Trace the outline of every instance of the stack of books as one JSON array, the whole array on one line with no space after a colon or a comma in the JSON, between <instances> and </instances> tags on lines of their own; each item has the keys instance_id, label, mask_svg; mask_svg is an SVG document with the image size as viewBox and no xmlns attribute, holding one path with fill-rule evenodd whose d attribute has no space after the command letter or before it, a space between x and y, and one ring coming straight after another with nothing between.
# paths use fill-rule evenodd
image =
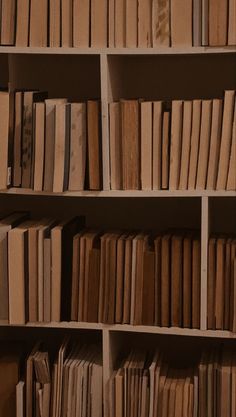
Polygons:
<instances>
[{"instance_id":1,"label":"stack of books","mask_svg":"<svg viewBox=\"0 0 236 417\"><path fill-rule=\"evenodd\" d=\"M0 92L0 123L2 135L0 153L0 189L5 189L9 186L30 188L36 191L61 192L68 190L73 191L86 189L99 190L102 186L102 169L100 111L100 102L91 99L85 103L69 103L67 99L47 99L47 93L35 91L18 91L14 93Z\"/></svg>"},{"instance_id":2,"label":"stack of books","mask_svg":"<svg viewBox=\"0 0 236 417\"><path fill-rule=\"evenodd\" d=\"M132 190L136 189L149 190L205 190L236 190L236 118L235 91L225 91L224 99L194 100L175 100L171 102L132 100L123 100L109 104L110 130L110 182L112 190Z\"/></svg>"},{"instance_id":3,"label":"stack of books","mask_svg":"<svg viewBox=\"0 0 236 417\"><path fill-rule=\"evenodd\" d=\"M86 1L82 0L29 0L2 0L0 40L2 45L13 45L25 47L119 47L142 48L164 46L223 46L236 44L236 7L235 0L99 0Z\"/></svg>"},{"instance_id":4,"label":"stack of books","mask_svg":"<svg viewBox=\"0 0 236 417\"><path fill-rule=\"evenodd\" d=\"M73 341L65 339L55 354L55 346L49 350L43 342L37 342L27 357L21 347L13 348L13 343L1 346L0 359L0 415L8 417L62 417L69 415L92 417L102 417L103 413L102 372L102 366L101 353L98 346L92 345L85 345L78 341Z\"/></svg>"},{"instance_id":5,"label":"stack of books","mask_svg":"<svg viewBox=\"0 0 236 417\"><path fill-rule=\"evenodd\" d=\"M233 349L224 347L204 351L196 366L179 368L174 367L169 358L165 357L161 350L157 350L153 353L142 350L134 349L122 361L111 377L109 383L109 416L119 417L128 416L149 417L160 416L170 417L175 416L181 417L212 416L229 417L235 413L236 405L236 356Z\"/></svg>"}]
</instances>

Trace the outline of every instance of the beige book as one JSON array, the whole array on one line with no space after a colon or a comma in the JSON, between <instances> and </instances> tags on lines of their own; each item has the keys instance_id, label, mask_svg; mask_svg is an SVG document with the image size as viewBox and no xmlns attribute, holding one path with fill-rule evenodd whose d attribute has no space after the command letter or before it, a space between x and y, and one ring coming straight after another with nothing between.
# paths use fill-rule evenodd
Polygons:
<instances>
[{"instance_id":1,"label":"beige book","mask_svg":"<svg viewBox=\"0 0 236 417\"><path fill-rule=\"evenodd\" d=\"M230 154L229 167L227 181L226 186L226 190L228 190L235 191L236 189L236 105L235 103L234 114L233 127L232 136L232 140Z\"/></svg>"},{"instance_id":2,"label":"beige book","mask_svg":"<svg viewBox=\"0 0 236 417\"><path fill-rule=\"evenodd\" d=\"M208 46L209 44L209 0L201 0L202 4L202 46Z\"/></svg>"},{"instance_id":3,"label":"beige book","mask_svg":"<svg viewBox=\"0 0 236 417\"><path fill-rule=\"evenodd\" d=\"M45 146L44 159L45 157L44 166L44 178L43 191L53 191L53 182L54 164L55 142L55 108L56 104L62 104L67 102L67 99L46 99L45 102L45 118L46 116L45 125Z\"/></svg>"},{"instance_id":4,"label":"beige book","mask_svg":"<svg viewBox=\"0 0 236 417\"><path fill-rule=\"evenodd\" d=\"M120 48L125 47L126 43L126 0L115 0L115 38L114 45L116 48Z\"/></svg>"},{"instance_id":5,"label":"beige book","mask_svg":"<svg viewBox=\"0 0 236 417\"><path fill-rule=\"evenodd\" d=\"M109 118L110 122L109 127L110 149L110 169L111 175L110 179L111 189L114 190L118 190L122 189L122 149L121 126L120 103L114 103L109 103Z\"/></svg>"},{"instance_id":6,"label":"beige book","mask_svg":"<svg viewBox=\"0 0 236 417\"><path fill-rule=\"evenodd\" d=\"M113 48L115 47L115 22L116 18L115 13L115 0L110 0L108 6L108 47Z\"/></svg>"},{"instance_id":7,"label":"beige book","mask_svg":"<svg viewBox=\"0 0 236 417\"><path fill-rule=\"evenodd\" d=\"M72 47L73 37L73 5L72 0L61 0L61 46L64 47Z\"/></svg>"},{"instance_id":8,"label":"beige book","mask_svg":"<svg viewBox=\"0 0 236 417\"><path fill-rule=\"evenodd\" d=\"M73 5L73 46L76 47L88 47L89 45L90 27L90 2L86 0L74 0Z\"/></svg>"},{"instance_id":9,"label":"beige book","mask_svg":"<svg viewBox=\"0 0 236 417\"><path fill-rule=\"evenodd\" d=\"M29 0L18 0L17 3L17 7L16 28L16 46L21 47L27 47L29 43Z\"/></svg>"},{"instance_id":10,"label":"beige book","mask_svg":"<svg viewBox=\"0 0 236 417\"><path fill-rule=\"evenodd\" d=\"M25 403L24 398L25 382L20 380L16 386L16 417L24 417L24 409Z\"/></svg>"},{"instance_id":11,"label":"beige book","mask_svg":"<svg viewBox=\"0 0 236 417\"><path fill-rule=\"evenodd\" d=\"M174 100L172 103L171 127L171 132L170 155L170 166L169 189L171 190L176 190L178 189L180 173L181 154L182 142L183 115L183 102Z\"/></svg>"},{"instance_id":12,"label":"beige book","mask_svg":"<svg viewBox=\"0 0 236 417\"><path fill-rule=\"evenodd\" d=\"M169 150L170 140L170 112L168 111L164 111L163 113L162 130L162 145L161 150L162 148L161 159L161 189L168 189L169 185L170 160Z\"/></svg>"},{"instance_id":13,"label":"beige book","mask_svg":"<svg viewBox=\"0 0 236 417\"><path fill-rule=\"evenodd\" d=\"M221 141L219 162L216 189L219 190L225 190L226 188L227 178L229 166L230 155L230 151L232 140L233 115L234 110L235 98L235 91L225 91L224 104L222 130Z\"/></svg>"},{"instance_id":14,"label":"beige book","mask_svg":"<svg viewBox=\"0 0 236 417\"><path fill-rule=\"evenodd\" d=\"M121 103L121 113L122 135L122 167L123 189L127 190L138 189L140 188L140 133L139 124L140 120L139 111L139 104L137 100L122 100Z\"/></svg>"},{"instance_id":15,"label":"beige book","mask_svg":"<svg viewBox=\"0 0 236 417\"><path fill-rule=\"evenodd\" d=\"M225 239L221 238L218 238L216 244L216 273L215 296L215 323L216 329L221 330L223 330L224 318L224 279L225 257Z\"/></svg>"},{"instance_id":16,"label":"beige book","mask_svg":"<svg viewBox=\"0 0 236 417\"><path fill-rule=\"evenodd\" d=\"M228 26L228 45L236 45L236 0L229 0L229 12L228 19L229 17Z\"/></svg>"},{"instance_id":17,"label":"beige book","mask_svg":"<svg viewBox=\"0 0 236 417\"><path fill-rule=\"evenodd\" d=\"M219 158L220 146L221 135L222 119L222 112L223 108L222 104L222 100L218 99L213 99L212 110L211 133L210 138L209 158L207 174L207 181L206 188L211 190L215 189L216 185Z\"/></svg>"},{"instance_id":18,"label":"beige book","mask_svg":"<svg viewBox=\"0 0 236 417\"><path fill-rule=\"evenodd\" d=\"M170 12L171 18L171 46L187 46L192 47L192 1L186 0L171 0L171 8Z\"/></svg>"},{"instance_id":19,"label":"beige book","mask_svg":"<svg viewBox=\"0 0 236 417\"><path fill-rule=\"evenodd\" d=\"M138 47L143 48L151 47L152 45L152 0L138 0Z\"/></svg>"},{"instance_id":20,"label":"beige book","mask_svg":"<svg viewBox=\"0 0 236 417\"><path fill-rule=\"evenodd\" d=\"M100 122L99 101L87 101L87 127L88 131L87 135L88 139L88 161L89 183L89 190L99 190L101 187L101 177L102 173L101 160L101 143L100 126Z\"/></svg>"},{"instance_id":21,"label":"beige book","mask_svg":"<svg viewBox=\"0 0 236 417\"><path fill-rule=\"evenodd\" d=\"M36 191L43 191L43 185L44 163L44 155L45 133L45 103L35 103L34 108L34 118L35 122L34 125L35 145L34 178L34 184L33 189Z\"/></svg>"},{"instance_id":22,"label":"beige book","mask_svg":"<svg viewBox=\"0 0 236 417\"><path fill-rule=\"evenodd\" d=\"M180 172L179 187L177 187L181 190L187 190L188 186L188 177L189 171L190 153L191 137L192 121L192 102L190 101L184 101L183 106L183 118L182 141L181 158L180 167Z\"/></svg>"},{"instance_id":23,"label":"beige book","mask_svg":"<svg viewBox=\"0 0 236 417\"><path fill-rule=\"evenodd\" d=\"M202 0L193 0L193 46L201 46L202 44Z\"/></svg>"},{"instance_id":24,"label":"beige book","mask_svg":"<svg viewBox=\"0 0 236 417\"><path fill-rule=\"evenodd\" d=\"M152 130L153 110L152 102L142 102L141 105L141 190L152 190L152 166L153 144L153 134Z\"/></svg>"},{"instance_id":25,"label":"beige book","mask_svg":"<svg viewBox=\"0 0 236 417\"><path fill-rule=\"evenodd\" d=\"M72 191L77 190L83 190L85 182L86 155L87 139L86 111L86 103L72 103L70 107L71 107L70 132L70 158L69 179L69 183L68 190Z\"/></svg>"},{"instance_id":26,"label":"beige book","mask_svg":"<svg viewBox=\"0 0 236 417\"><path fill-rule=\"evenodd\" d=\"M8 92L0 92L0 112L1 116L0 121L1 141L0 164L0 190L3 190L7 188L7 183L8 183L7 179L8 177L8 152L9 130L9 99L10 97Z\"/></svg>"},{"instance_id":27,"label":"beige book","mask_svg":"<svg viewBox=\"0 0 236 417\"><path fill-rule=\"evenodd\" d=\"M2 0L1 3L1 45L14 45L15 39L15 28L16 8L16 4L15 0Z\"/></svg>"},{"instance_id":28,"label":"beige book","mask_svg":"<svg viewBox=\"0 0 236 417\"><path fill-rule=\"evenodd\" d=\"M60 0L50 0L49 5L49 46L52 47L60 47L61 45L61 37L60 33L61 25L61 5Z\"/></svg>"},{"instance_id":29,"label":"beige book","mask_svg":"<svg viewBox=\"0 0 236 417\"><path fill-rule=\"evenodd\" d=\"M202 112L201 125L199 145L198 162L197 168L196 189L201 189L201 190L206 188L207 174L208 161L209 157L210 137L210 132L212 113L212 100L202 100Z\"/></svg>"},{"instance_id":30,"label":"beige book","mask_svg":"<svg viewBox=\"0 0 236 417\"><path fill-rule=\"evenodd\" d=\"M13 187L17 187L21 185L21 151L22 129L22 124L23 102L23 93L21 92L16 92L15 95L15 104L14 127L14 145L13 153L14 151L13 164Z\"/></svg>"},{"instance_id":31,"label":"beige book","mask_svg":"<svg viewBox=\"0 0 236 417\"><path fill-rule=\"evenodd\" d=\"M29 42L29 46L34 47L47 47L48 37L48 0L40 0L40 2L37 0L31 0L30 7L30 25Z\"/></svg>"},{"instance_id":32,"label":"beige book","mask_svg":"<svg viewBox=\"0 0 236 417\"><path fill-rule=\"evenodd\" d=\"M152 4L152 39L153 47L162 46L170 46L170 4L169 0L154 0Z\"/></svg>"},{"instance_id":33,"label":"beige book","mask_svg":"<svg viewBox=\"0 0 236 417\"><path fill-rule=\"evenodd\" d=\"M195 189L196 180L197 168L198 155L199 147L200 132L201 122L201 106L202 108L201 100L193 100L192 125L191 139L190 146L190 157L189 168L188 185L188 189L192 189L191 190Z\"/></svg>"},{"instance_id":34,"label":"beige book","mask_svg":"<svg viewBox=\"0 0 236 417\"><path fill-rule=\"evenodd\" d=\"M201 247L200 240L198 239L193 239L192 248L192 328L200 328L200 290L201 282L200 284L201 276Z\"/></svg>"},{"instance_id":35,"label":"beige book","mask_svg":"<svg viewBox=\"0 0 236 417\"><path fill-rule=\"evenodd\" d=\"M57 104L55 107L55 142L54 161L53 184L53 192L62 192L67 189L67 178L69 173L67 168L69 164L65 161L68 159L69 145L69 105L65 104Z\"/></svg>"},{"instance_id":36,"label":"beige book","mask_svg":"<svg viewBox=\"0 0 236 417\"><path fill-rule=\"evenodd\" d=\"M138 45L138 0L126 0L126 41L125 46L129 48L136 48Z\"/></svg>"},{"instance_id":37,"label":"beige book","mask_svg":"<svg viewBox=\"0 0 236 417\"><path fill-rule=\"evenodd\" d=\"M162 102L153 102L153 128L152 126L153 132L153 145L152 166L152 170L153 176L152 178L153 190L160 190L161 188L161 163L162 141Z\"/></svg>"},{"instance_id":38,"label":"beige book","mask_svg":"<svg viewBox=\"0 0 236 417\"><path fill-rule=\"evenodd\" d=\"M91 47L106 48L107 46L107 38L108 20L107 22L108 16L108 5L107 0L91 0Z\"/></svg>"},{"instance_id":39,"label":"beige book","mask_svg":"<svg viewBox=\"0 0 236 417\"><path fill-rule=\"evenodd\" d=\"M223 46L227 45L227 41L228 29L227 27L228 23L228 0L209 0L209 46Z\"/></svg>"}]
</instances>

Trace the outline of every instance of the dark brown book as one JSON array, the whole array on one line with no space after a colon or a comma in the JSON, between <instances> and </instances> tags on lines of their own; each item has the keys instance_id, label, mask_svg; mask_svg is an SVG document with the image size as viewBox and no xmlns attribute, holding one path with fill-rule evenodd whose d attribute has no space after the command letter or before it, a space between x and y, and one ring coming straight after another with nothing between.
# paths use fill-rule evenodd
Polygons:
<instances>
[{"instance_id":1,"label":"dark brown book","mask_svg":"<svg viewBox=\"0 0 236 417\"><path fill-rule=\"evenodd\" d=\"M141 324L146 325L154 325L155 301L155 252L150 250L148 251L144 251L143 258L143 280L142 303L142 317Z\"/></svg>"},{"instance_id":2,"label":"dark brown book","mask_svg":"<svg viewBox=\"0 0 236 417\"><path fill-rule=\"evenodd\" d=\"M9 346L7 352L0 352L0 382L1 380L0 387L0 417L16 417L16 386L19 380L20 372L20 353L13 353L9 352Z\"/></svg>"},{"instance_id":3,"label":"dark brown book","mask_svg":"<svg viewBox=\"0 0 236 417\"><path fill-rule=\"evenodd\" d=\"M87 121L88 143L88 161L89 183L89 189L93 190L97 190L101 189L102 183L101 178L102 174L101 153L101 139L100 124L99 101L87 101Z\"/></svg>"},{"instance_id":4,"label":"dark brown book","mask_svg":"<svg viewBox=\"0 0 236 417\"><path fill-rule=\"evenodd\" d=\"M215 283L216 275L216 239L214 238L210 238L208 246L208 275L207 296L207 328L210 329L214 329L215 327L215 289L216 281Z\"/></svg>"},{"instance_id":5,"label":"dark brown book","mask_svg":"<svg viewBox=\"0 0 236 417\"><path fill-rule=\"evenodd\" d=\"M191 328L192 316L192 240L190 236L186 236L183 240L183 327L187 328Z\"/></svg>"},{"instance_id":6,"label":"dark brown book","mask_svg":"<svg viewBox=\"0 0 236 417\"><path fill-rule=\"evenodd\" d=\"M196 238L193 239L192 248L192 327L195 328L200 328L200 301L201 267L201 247L200 240Z\"/></svg>"},{"instance_id":7,"label":"dark brown book","mask_svg":"<svg viewBox=\"0 0 236 417\"><path fill-rule=\"evenodd\" d=\"M170 299L171 279L171 249L170 245L171 241L171 237L169 234L162 237L161 248L161 326L169 327L170 323L170 311L171 303Z\"/></svg>"},{"instance_id":8,"label":"dark brown book","mask_svg":"<svg viewBox=\"0 0 236 417\"><path fill-rule=\"evenodd\" d=\"M0 112L1 116L0 121L1 141L0 164L0 190L7 189L8 183L8 156L9 138L10 116L10 94L4 91L0 91Z\"/></svg>"},{"instance_id":9,"label":"dark brown book","mask_svg":"<svg viewBox=\"0 0 236 417\"><path fill-rule=\"evenodd\" d=\"M88 296L87 319L88 322L98 322L98 316L99 294L99 289L100 267L100 250L96 248L92 248L90 252L89 257L89 275Z\"/></svg>"},{"instance_id":10,"label":"dark brown book","mask_svg":"<svg viewBox=\"0 0 236 417\"><path fill-rule=\"evenodd\" d=\"M221 330L223 329L224 321L224 295L225 285L224 281L225 265L225 243L226 243L224 238L218 238L216 242L216 279L215 302L215 323L216 329Z\"/></svg>"},{"instance_id":11,"label":"dark brown book","mask_svg":"<svg viewBox=\"0 0 236 417\"><path fill-rule=\"evenodd\" d=\"M155 305L154 320L154 325L159 326L161 325L161 236L157 236L155 240L154 239L155 255L155 290L154 288L155 295L155 300L154 307Z\"/></svg>"},{"instance_id":12,"label":"dark brown book","mask_svg":"<svg viewBox=\"0 0 236 417\"><path fill-rule=\"evenodd\" d=\"M14 124L14 141L13 150L14 154L13 159L13 187L17 187L21 185L21 169L22 171L21 162L21 149L22 131L22 127L23 99L23 92L16 92L15 95L15 101Z\"/></svg>"}]
</instances>

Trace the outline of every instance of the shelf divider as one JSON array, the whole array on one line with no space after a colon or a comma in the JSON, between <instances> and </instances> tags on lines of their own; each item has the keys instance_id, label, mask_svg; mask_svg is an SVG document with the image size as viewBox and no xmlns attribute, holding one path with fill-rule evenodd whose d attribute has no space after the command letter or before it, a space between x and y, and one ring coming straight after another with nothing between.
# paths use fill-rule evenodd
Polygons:
<instances>
[{"instance_id":1,"label":"shelf divider","mask_svg":"<svg viewBox=\"0 0 236 417\"><path fill-rule=\"evenodd\" d=\"M200 330L207 330L207 292L208 258L208 250L209 228L209 200L207 196L203 196L201 200L201 275L200 304Z\"/></svg>"}]
</instances>

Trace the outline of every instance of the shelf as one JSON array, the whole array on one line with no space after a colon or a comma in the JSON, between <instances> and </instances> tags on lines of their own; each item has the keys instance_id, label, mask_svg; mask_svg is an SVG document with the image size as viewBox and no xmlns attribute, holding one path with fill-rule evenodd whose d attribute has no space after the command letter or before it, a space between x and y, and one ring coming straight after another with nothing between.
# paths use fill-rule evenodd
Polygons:
<instances>
[{"instance_id":1,"label":"shelf","mask_svg":"<svg viewBox=\"0 0 236 417\"><path fill-rule=\"evenodd\" d=\"M186 55L191 54L221 54L236 53L236 46L218 47L177 47L143 48L76 48L71 47L69 48L31 47L18 47L12 46L8 47L2 46L0 48L0 54L50 54L73 55L177 55L182 54Z\"/></svg>"},{"instance_id":2,"label":"shelf","mask_svg":"<svg viewBox=\"0 0 236 417\"><path fill-rule=\"evenodd\" d=\"M15 327L20 328L46 328L65 329L98 330L113 332L124 332L143 333L165 335L187 336L190 337L217 338L236 339L236 333L228 331L222 330L204 330L172 327L168 328L164 327L146 326L120 325L117 324L113 325L109 325L98 323L74 322L61 322L59 323L54 322L50 323L28 323L25 325L17 326L13 326L8 324L0 323L0 327L11 328Z\"/></svg>"},{"instance_id":3,"label":"shelf","mask_svg":"<svg viewBox=\"0 0 236 417\"><path fill-rule=\"evenodd\" d=\"M154 190L149 191L139 190L128 190L106 191L66 191L62 193L44 192L37 192L30 189L16 188L11 188L7 190L1 190L0 194L27 195L47 196L76 197L86 197L115 198L135 198L174 197L236 197L236 191L228 191L200 190L185 191L177 190L173 191L169 190L154 191Z\"/></svg>"}]
</instances>

